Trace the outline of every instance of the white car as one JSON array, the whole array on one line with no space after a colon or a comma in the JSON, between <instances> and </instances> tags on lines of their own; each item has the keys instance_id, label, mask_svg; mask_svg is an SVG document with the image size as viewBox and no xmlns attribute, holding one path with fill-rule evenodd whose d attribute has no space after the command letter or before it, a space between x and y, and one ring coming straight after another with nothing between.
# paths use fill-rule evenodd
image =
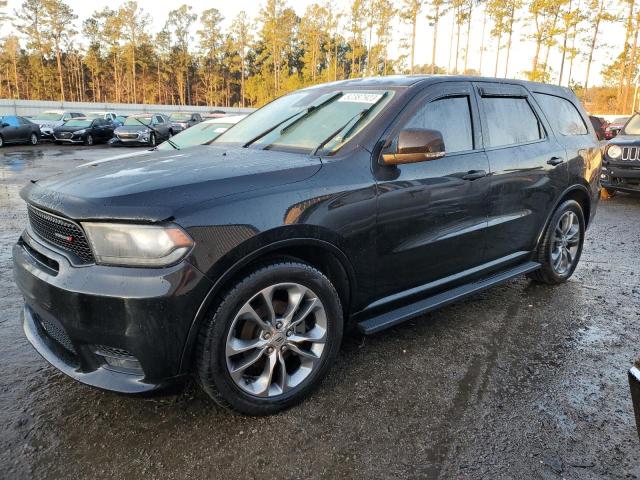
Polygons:
<instances>
[{"instance_id":1,"label":"white car","mask_svg":"<svg viewBox=\"0 0 640 480\"><path fill-rule=\"evenodd\" d=\"M106 111L92 111L87 114L87 118L91 118L92 119L97 118L101 118L111 123L116 120L117 116L118 115L114 112Z\"/></svg>"},{"instance_id":2,"label":"white car","mask_svg":"<svg viewBox=\"0 0 640 480\"><path fill-rule=\"evenodd\" d=\"M143 155L151 155L158 150L180 150L199 145L207 144L211 142L229 128L235 125L248 115L234 115L206 120L174 136L152 149L143 150L110 157L100 160L87 163L79 166L93 165L109 161L135 157L139 157Z\"/></svg>"},{"instance_id":3,"label":"white car","mask_svg":"<svg viewBox=\"0 0 640 480\"><path fill-rule=\"evenodd\" d=\"M53 132L54 128L59 127L72 118L85 117L84 113L59 110L48 110L50 111L45 111L29 119L40 126L41 134L42 139L53 139Z\"/></svg>"}]
</instances>

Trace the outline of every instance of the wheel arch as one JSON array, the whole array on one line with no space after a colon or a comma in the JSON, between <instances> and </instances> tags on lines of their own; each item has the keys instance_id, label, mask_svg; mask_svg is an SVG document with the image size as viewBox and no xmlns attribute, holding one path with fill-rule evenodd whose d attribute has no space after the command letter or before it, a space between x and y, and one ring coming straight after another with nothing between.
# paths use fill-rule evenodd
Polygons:
<instances>
[{"instance_id":1,"label":"wheel arch","mask_svg":"<svg viewBox=\"0 0 640 480\"><path fill-rule=\"evenodd\" d=\"M236 282L260 265L277 258L287 258L297 260L312 266L328 277L336 289L342 304L345 320L347 319L356 285L355 272L346 254L339 248L333 244L324 240L312 238L292 238L273 242L265 245L236 261L219 276L203 300L191 324L183 350L179 372L188 372L192 365L194 348L199 330L206 316L220 299L223 292Z\"/></svg>"},{"instance_id":2,"label":"wheel arch","mask_svg":"<svg viewBox=\"0 0 640 480\"><path fill-rule=\"evenodd\" d=\"M589 224L592 206L592 200L587 187L577 184L566 189L559 197L553 207L548 213L544 223L536 239L535 248L536 250L542 240L550 221L558 206L567 200L575 200L581 205L584 215L585 229Z\"/></svg>"}]
</instances>

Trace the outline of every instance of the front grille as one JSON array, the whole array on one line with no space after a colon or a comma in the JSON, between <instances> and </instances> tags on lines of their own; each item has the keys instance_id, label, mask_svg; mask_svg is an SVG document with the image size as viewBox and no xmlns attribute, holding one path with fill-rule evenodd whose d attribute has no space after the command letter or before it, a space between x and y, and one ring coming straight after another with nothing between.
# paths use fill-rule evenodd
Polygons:
<instances>
[{"instance_id":1,"label":"front grille","mask_svg":"<svg viewBox=\"0 0 640 480\"><path fill-rule=\"evenodd\" d=\"M124 139L136 139L138 138L138 134L136 133L132 133L122 132L117 134L119 138Z\"/></svg>"},{"instance_id":2,"label":"front grille","mask_svg":"<svg viewBox=\"0 0 640 480\"><path fill-rule=\"evenodd\" d=\"M629 146L627 147L623 147L622 150L622 160L627 161L633 161L640 160L640 147L633 146Z\"/></svg>"},{"instance_id":3,"label":"front grille","mask_svg":"<svg viewBox=\"0 0 640 480\"><path fill-rule=\"evenodd\" d=\"M59 132L53 135L56 136L54 137L61 139L69 139L72 137L72 133L68 132Z\"/></svg>"},{"instance_id":4,"label":"front grille","mask_svg":"<svg viewBox=\"0 0 640 480\"><path fill-rule=\"evenodd\" d=\"M70 339L65 331L63 327L54 321L43 317L38 316L37 319L40 323L43 329L50 338L56 342L65 349L75 355L76 352Z\"/></svg>"},{"instance_id":5,"label":"front grille","mask_svg":"<svg viewBox=\"0 0 640 480\"><path fill-rule=\"evenodd\" d=\"M70 221L48 213L28 205L28 212L30 224L33 232L46 241L77 256L84 263L94 263L94 257L85 235L81 228L76 224Z\"/></svg>"}]
</instances>

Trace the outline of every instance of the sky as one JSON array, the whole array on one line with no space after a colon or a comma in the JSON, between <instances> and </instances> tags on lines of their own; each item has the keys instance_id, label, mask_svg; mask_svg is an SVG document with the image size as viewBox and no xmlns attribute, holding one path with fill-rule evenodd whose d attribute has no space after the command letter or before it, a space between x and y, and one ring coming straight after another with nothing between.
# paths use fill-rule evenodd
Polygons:
<instances>
[{"instance_id":1,"label":"sky","mask_svg":"<svg viewBox=\"0 0 640 480\"><path fill-rule=\"evenodd\" d=\"M169 9L178 8L183 2L191 5L197 14L208 8L217 8L226 17L222 27L228 27L231 21L241 10L245 10L253 19L264 5L264 0L196 0L188 2L175 1L138 0L139 7L151 14L153 31L158 31L163 27ZM595 51L591 74L590 85L598 85L601 81L601 69L620 53L624 39L624 29L618 25L605 25L599 35L599 47ZM525 38L530 29L520 20L516 26L507 77L523 78L525 71L530 69L534 48L533 44ZM428 23L423 12L416 39L415 64L430 64L432 47L432 28ZM114 9L125 2L117 0L66 0L78 16L78 28L82 19L89 17L95 11L107 6ZM436 65L446 67L449 62L449 47L452 30L452 16L448 15L440 22L437 47ZM472 19L472 30L468 67L478 69L479 65L482 25L482 11L476 10ZM489 38L490 23L487 23L485 43L486 50L483 56L482 74L492 76L494 72L495 60L494 40ZM409 27L398 22L394 27L396 31L394 43L390 47L390 55L395 58L399 52L398 42ZM587 61L579 55L574 63L574 81L584 82ZM288 4L293 8L299 16L304 16L305 8L315 0L289 0ZM554 71L559 71L560 57L559 49L553 48L549 62ZM8 0L8 13L20 8L22 0ZM503 50L498 68L498 76L505 76L504 59L505 55ZM335 5L343 10L347 10L351 0L335 0ZM615 2L609 10L611 14L620 10L620 6ZM0 31L0 36L8 34L8 28L6 24ZM195 24L193 28L194 37L199 25ZM463 66L462 57L458 68ZM466 42L462 36L463 47ZM580 45L584 52L586 46ZM565 85L567 80L565 72Z\"/></svg>"}]
</instances>

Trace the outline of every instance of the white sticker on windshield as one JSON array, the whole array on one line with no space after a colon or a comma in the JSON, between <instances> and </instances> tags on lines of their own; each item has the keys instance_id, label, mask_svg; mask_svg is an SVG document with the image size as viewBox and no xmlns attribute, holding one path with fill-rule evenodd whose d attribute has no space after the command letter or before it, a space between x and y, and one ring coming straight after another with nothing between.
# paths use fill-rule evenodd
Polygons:
<instances>
[{"instance_id":1,"label":"white sticker on windshield","mask_svg":"<svg viewBox=\"0 0 640 480\"><path fill-rule=\"evenodd\" d=\"M213 133L221 133L225 132L228 128L226 127L219 127L215 129Z\"/></svg>"},{"instance_id":2,"label":"white sticker on windshield","mask_svg":"<svg viewBox=\"0 0 640 480\"><path fill-rule=\"evenodd\" d=\"M369 104L373 104L377 102L382 96L382 94L372 93L346 93L338 99L338 102L348 102Z\"/></svg>"}]
</instances>

